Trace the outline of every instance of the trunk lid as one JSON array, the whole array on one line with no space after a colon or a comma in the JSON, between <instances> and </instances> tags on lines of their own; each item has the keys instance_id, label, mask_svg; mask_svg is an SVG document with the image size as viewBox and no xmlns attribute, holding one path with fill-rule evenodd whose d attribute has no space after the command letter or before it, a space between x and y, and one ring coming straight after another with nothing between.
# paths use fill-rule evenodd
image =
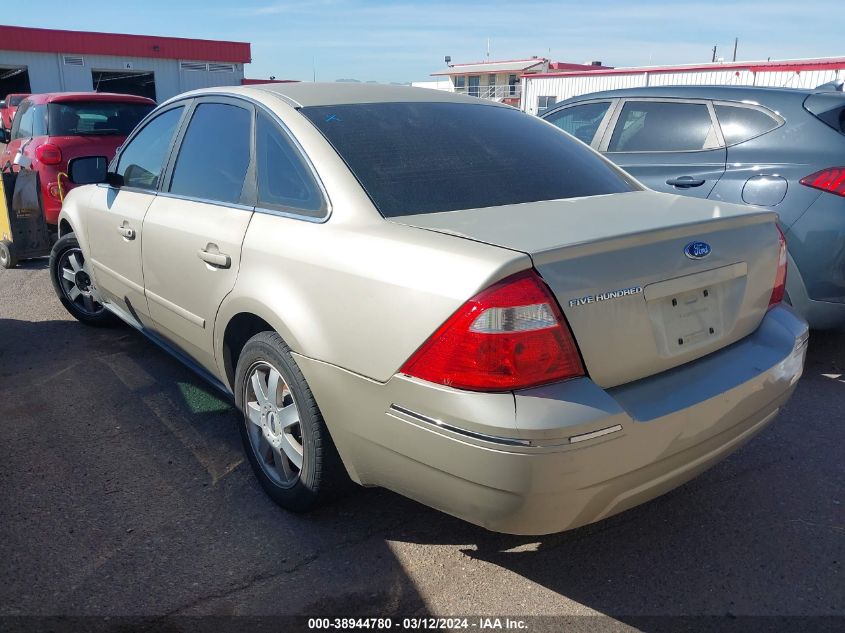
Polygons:
<instances>
[{"instance_id":1,"label":"trunk lid","mask_svg":"<svg viewBox=\"0 0 845 633\"><path fill-rule=\"evenodd\" d=\"M649 376L703 356L745 337L756 329L767 310L777 268L779 238L774 213L742 206L645 191L630 193L398 217L391 221L491 244L529 254L536 269L554 293L570 325L592 380L607 388Z\"/></svg>"}]
</instances>

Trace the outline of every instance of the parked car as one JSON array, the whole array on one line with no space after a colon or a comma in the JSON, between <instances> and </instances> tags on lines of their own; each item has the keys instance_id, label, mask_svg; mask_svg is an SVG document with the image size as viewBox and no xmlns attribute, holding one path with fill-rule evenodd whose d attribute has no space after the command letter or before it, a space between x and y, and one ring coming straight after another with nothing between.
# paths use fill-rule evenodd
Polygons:
<instances>
[{"instance_id":1,"label":"parked car","mask_svg":"<svg viewBox=\"0 0 845 633\"><path fill-rule=\"evenodd\" d=\"M303 83L201 90L177 97L160 106L137 127L108 168L104 157L77 158L69 167L74 182L100 184L71 191L60 215L61 237L53 248L49 269L58 298L82 322L98 326L119 318L178 356L236 401L245 451L262 486L281 506L298 511L312 508L350 477L362 485L386 487L489 529L514 533L550 533L598 520L671 490L730 453L771 421L792 392L803 366L807 337L806 323L781 302L786 271L785 247L773 212L650 192L597 153L540 120L510 107L450 93L405 87Z\"/></svg>"},{"instance_id":2,"label":"parked car","mask_svg":"<svg viewBox=\"0 0 845 633\"><path fill-rule=\"evenodd\" d=\"M27 93L14 93L6 95L0 107L0 127L4 130L10 130L16 112L22 100L31 95Z\"/></svg>"},{"instance_id":3,"label":"parked car","mask_svg":"<svg viewBox=\"0 0 845 633\"><path fill-rule=\"evenodd\" d=\"M618 90L584 95L566 100L544 114L543 118L591 145L652 189L719 201L750 204L776 210L789 247L790 273L787 282L788 301L817 329L845 325L845 96L842 92L726 86L673 86Z\"/></svg>"},{"instance_id":4,"label":"parked car","mask_svg":"<svg viewBox=\"0 0 845 633\"><path fill-rule=\"evenodd\" d=\"M12 126L8 144L0 157L0 167L15 162L15 158L20 152L18 162L23 161L39 172L43 210L48 225L57 225L63 195L73 185L64 177L69 159L80 156L101 155L110 158L138 122L155 107L155 102L147 98L130 95L103 93L48 93L29 96L23 100Z\"/></svg>"}]
</instances>

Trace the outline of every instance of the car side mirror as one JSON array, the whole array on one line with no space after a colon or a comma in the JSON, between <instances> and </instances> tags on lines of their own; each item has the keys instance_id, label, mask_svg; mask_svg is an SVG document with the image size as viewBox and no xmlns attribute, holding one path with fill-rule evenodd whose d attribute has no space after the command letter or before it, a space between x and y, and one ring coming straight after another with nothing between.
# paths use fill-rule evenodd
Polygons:
<instances>
[{"instance_id":1,"label":"car side mirror","mask_svg":"<svg viewBox=\"0 0 845 633\"><path fill-rule=\"evenodd\" d=\"M105 156L91 156L71 159L68 164L68 177L71 182L77 185L107 183L107 175L108 161Z\"/></svg>"}]
</instances>

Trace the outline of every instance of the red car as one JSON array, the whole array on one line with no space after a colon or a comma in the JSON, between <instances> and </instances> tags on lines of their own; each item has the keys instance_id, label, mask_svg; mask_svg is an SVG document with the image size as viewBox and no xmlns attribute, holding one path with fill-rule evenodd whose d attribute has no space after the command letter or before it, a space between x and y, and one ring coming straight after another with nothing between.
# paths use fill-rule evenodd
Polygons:
<instances>
[{"instance_id":1,"label":"red car","mask_svg":"<svg viewBox=\"0 0 845 633\"><path fill-rule=\"evenodd\" d=\"M28 93L13 93L7 95L4 101L4 107L0 111L0 127L6 130L11 129L12 123L16 112L21 101L31 95Z\"/></svg>"},{"instance_id":2,"label":"red car","mask_svg":"<svg viewBox=\"0 0 845 633\"><path fill-rule=\"evenodd\" d=\"M16 164L30 163L31 168L39 172L45 219L50 226L57 223L63 196L72 187L65 175L68 161L79 156L105 156L110 160L136 124L154 108L155 102L147 98L129 95L91 92L87 93L51 93L32 95L23 100L13 121L8 143L0 159L0 169L10 163L14 165L17 154L22 153Z\"/></svg>"}]
</instances>

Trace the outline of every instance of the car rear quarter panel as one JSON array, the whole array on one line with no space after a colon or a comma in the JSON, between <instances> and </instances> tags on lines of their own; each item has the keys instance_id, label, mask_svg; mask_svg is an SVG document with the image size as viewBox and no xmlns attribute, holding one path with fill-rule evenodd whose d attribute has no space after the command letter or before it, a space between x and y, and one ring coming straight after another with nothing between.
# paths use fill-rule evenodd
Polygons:
<instances>
[{"instance_id":1,"label":"car rear quarter panel","mask_svg":"<svg viewBox=\"0 0 845 633\"><path fill-rule=\"evenodd\" d=\"M530 266L530 259L524 254L419 229L392 224L376 217L367 225L345 223L335 216L325 225L261 213L255 213L244 241L240 274L234 289L221 306L215 329L215 343L221 378L226 375L222 364L224 327L238 313L251 313L264 319L278 331L294 352L383 382L393 376L413 352L465 301L492 282Z\"/></svg>"},{"instance_id":2,"label":"car rear quarter panel","mask_svg":"<svg viewBox=\"0 0 845 633\"><path fill-rule=\"evenodd\" d=\"M780 203L767 207L778 212L781 225L786 229L792 226L815 201L820 196L818 191L799 185L800 179L821 169L841 164L845 153L845 136L839 134L804 110L799 100L791 99L787 102L762 103L785 118L785 124L773 131L752 139L728 147L726 172L709 197L715 199L738 203L760 203L752 200L743 201L743 188L749 178L760 176L779 176L787 181L787 192Z\"/></svg>"}]
</instances>

